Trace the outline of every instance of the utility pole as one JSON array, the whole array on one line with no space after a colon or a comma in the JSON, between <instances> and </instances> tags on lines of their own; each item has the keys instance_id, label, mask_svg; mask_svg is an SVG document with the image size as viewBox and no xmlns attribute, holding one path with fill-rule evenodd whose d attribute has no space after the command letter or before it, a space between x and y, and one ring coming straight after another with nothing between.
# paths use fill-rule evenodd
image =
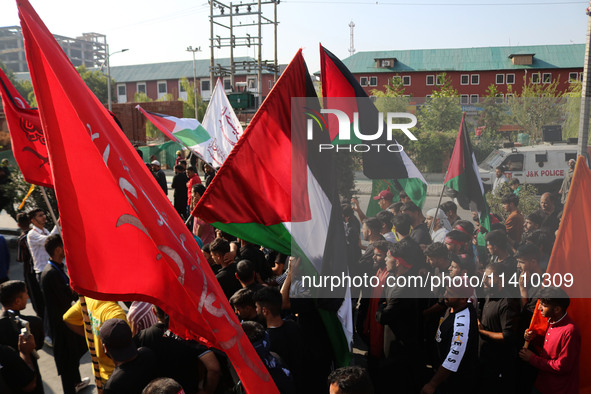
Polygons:
<instances>
[{"instance_id":1,"label":"utility pole","mask_svg":"<svg viewBox=\"0 0 591 394\"><path fill-rule=\"evenodd\" d=\"M185 51L192 52L193 58L193 85L194 101L194 105L195 119L198 119L197 96L197 92L196 75L196 64L195 53L201 51L200 47L195 48L194 50L192 46L189 46Z\"/></svg>"},{"instance_id":2,"label":"utility pole","mask_svg":"<svg viewBox=\"0 0 591 394\"><path fill-rule=\"evenodd\" d=\"M129 50L130 49L124 49L111 53L109 53L109 45L105 43L106 49L106 57L104 61L101 65L100 67L101 71L106 62L107 68L107 94L108 108L110 112L112 109L112 94L111 89L112 89L111 85L110 62L110 56L114 55L115 54L125 52Z\"/></svg>"},{"instance_id":3,"label":"utility pole","mask_svg":"<svg viewBox=\"0 0 591 394\"><path fill-rule=\"evenodd\" d=\"M591 49L591 5L587 10L588 21L584 65L581 98L581 104L579 125L578 146L578 154L584 156L588 165L590 164L587 152L589 129L589 120L591 101L591 80L589 72Z\"/></svg>"},{"instance_id":4,"label":"utility pole","mask_svg":"<svg viewBox=\"0 0 591 394\"><path fill-rule=\"evenodd\" d=\"M263 94L262 71L273 72L275 81L278 76L277 53L277 6L281 0L244 0L240 3L234 2L225 3L220 0L210 0L210 47L211 51L210 68L210 77L213 90L214 76L230 76L232 88L236 87L234 79L236 72L241 72L248 75L255 71L257 81L255 86L258 105L262 102ZM274 35L275 40L274 51L274 63L262 59L262 25L273 24L275 28ZM241 47L256 47L258 51L256 60L234 61L234 48ZM223 66L215 62L214 50L223 48L230 47L230 66ZM251 26L258 26L256 35L247 34L243 35L236 35L236 28L244 28ZM262 7L268 4L274 4L274 20L264 17ZM214 24L228 30L230 36L215 35ZM222 23L224 17L229 19L229 23Z\"/></svg>"}]
</instances>

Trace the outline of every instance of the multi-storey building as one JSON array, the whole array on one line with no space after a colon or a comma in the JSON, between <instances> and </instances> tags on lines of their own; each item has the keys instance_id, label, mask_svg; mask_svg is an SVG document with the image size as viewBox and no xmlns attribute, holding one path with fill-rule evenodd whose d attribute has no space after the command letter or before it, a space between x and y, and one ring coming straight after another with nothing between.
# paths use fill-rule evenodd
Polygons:
<instances>
[{"instance_id":1,"label":"multi-storey building","mask_svg":"<svg viewBox=\"0 0 591 394\"><path fill-rule=\"evenodd\" d=\"M548 45L443 49L374 51L358 52L342 61L356 77L370 96L373 89L384 90L384 85L391 84L392 78L399 78L404 88L404 94L416 97L429 97L443 82L442 75L445 73L459 94L463 105L477 105L482 97L486 96L488 87L493 84L501 97L521 92L524 82L535 84L549 84L558 80L558 90L567 91L571 82L582 79L585 44L571 44L569 45Z\"/></svg>"},{"instance_id":2,"label":"multi-storey building","mask_svg":"<svg viewBox=\"0 0 591 394\"><path fill-rule=\"evenodd\" d=\"M77 67L83 65L89 68L101 66L105 59L106 53L106 36L98 33L83 33L82 37L73 38L56 35L53 36L69 58L73 65ZM0 59L8 68L14 72L28 72L28 68L25 57L24 46L22 31L20 26L0 27Z\"/></svg>"}]
</instances>

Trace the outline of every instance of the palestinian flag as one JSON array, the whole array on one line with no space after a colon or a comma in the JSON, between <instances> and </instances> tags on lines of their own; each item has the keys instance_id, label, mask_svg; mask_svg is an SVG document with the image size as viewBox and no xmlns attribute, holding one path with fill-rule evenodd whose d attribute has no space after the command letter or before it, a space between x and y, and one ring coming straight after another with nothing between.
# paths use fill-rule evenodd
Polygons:
<instances>
[{"instance_id":1,"label":"palestinian flag","mask_svg":"<svg viewBox=\"0 0 591 394\"><path fill-rule=\"evenodd\" d=\"M211 136L198 120L189 118L179 118L172 116L157 113L144 110L139 104L135 107L152 123L171 140L175 141L181 145L185 146L195 152L204 159L208 144L207 143L211 140Z\"/></svg>"},{"instance_id":2,"label":"palestinian flag","mask_svg":"<svg viewBox=\"0 0 591 394\"><path fill-rule=\"evenodd\" d=\"M360 119L360 129L371 130L376 130L378 126L378 109L369 101L369 97L355 77L339 59L324 47L320 46L322 91L324 99L324 108L332 108L332 104L349 115L349 119L353 119L352 113L358 111ZM384 184L393 185L389 189L396 195L403 189L413 201L420 207L424 204L427 190L427 183L418 169L404 151L392 152L383 149L378 152L372 152L362 153L363 159L363 171L366 176L375 181L372 185L372 197L387 188L380 188ZM370 141L374 144L381 144L386 145L397 144L396 139L388 140L385 131L378 139ZM358 97L356 104L342 108L342 101L337 98ZM339 145L343 143L332 128L328 130L332 141L338 140ZM359 142L352 139L348 143L355 144ZM371 213L371 202L367 212Z\"/></svg>"},{"instance_id":3,"label":"palestinian flag","mask_svg":"<svg viewBox=\"0 0 591 394\"><path fill-rule=\"evenodd\" d=\"M282 74L200 200L194 211L194 215L222 230L247 241L267 247L288 255L302 257L301 270L310 275L330 275L346 261L344 228L336 186L335 168L331 152L318 153L317 145L324 138L329 143L327 134L316 132L312 141L307 141L305 126L307 122L305 105L320 107L300 49ZM329 335L336 362L340 366L348 365L352 338L351 302L344 292L331 296L338 299L338 304L325 298L315 301ZM292 105L292 98L301 98L307 102L303 106Z\"/></svg>"},{"instance_id":4,"label":"palestinian flag","mask_svg":"<svg viewBox=\"0 0 591 394\"><path fill-rule=\"evenodd\" d=\"M372 180L372 188L368 206L366 212L366 217L375 217L377 213L381 211L377 200L372 199L384 190L389 190L394 194L393 202L397 202L400 201L400 192L403 190L414 203L421 208L422 208L426 199L426 184L422 182L418 182L416 178L405 178L407 179Z\"/></svg>"},{"instance_id":5,"label":"palestinian flag","mask_svg":"<svg viewBox=\"0 0 591 394\"><path fill-rule=\"evenodd\" d=\"M459 192L458 200L463 199L469 202L470 209L478 211L481 225L490 231L490 211L485 197L485 193L482 181L480 176L476 159L472 147L468 133L465 126L465 113L461 122L460 127L444 182L444 186Z\"/></svg>"}]
</instances>

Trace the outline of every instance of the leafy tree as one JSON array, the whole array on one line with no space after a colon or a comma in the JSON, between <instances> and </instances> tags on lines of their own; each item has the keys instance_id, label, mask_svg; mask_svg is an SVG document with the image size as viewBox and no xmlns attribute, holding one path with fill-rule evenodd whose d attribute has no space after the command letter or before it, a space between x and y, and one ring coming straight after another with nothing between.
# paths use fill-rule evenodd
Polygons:
<instances>
[{"instance_id":1,"label":"leafy tree","mask_svg":"<svg viewBox=\"0 0 591 394\"><path fill-rule=\"evenodd\" d=\"M552 83L544 84L540 83L536 84L527 81L524 75L524 85L521 93L510 99L508 103L513 120L530 134L530 138L536 141L540 141L542 136L542 126L561 123L561 114L562 94L558 88L559 78ZM508 93L512 93L512 87L510 84L508 88Z\"/></svg>"},{"instance_id":2,"label":"leafy tree","mask_svg":"<svg viewBox=\"0 0 591 394\"><path fill-rule=\"evenodd\" d=\"M158 130L156 126L148 120L146 120L146 138L150 140L155 140L162 139L162 133ZM140 103L145 102L151 102L154 101L145 94L147 93L140 92L136 92L134 95L134 102Z\"/></svg>"},{"instance_id":3,"label":"leafy tree","mask_svg":"<svg viewBox=\"0 0 591 394\"><path fill-rule=\"evenodd\" d=\"M3 208L12 218L16 220L16 214L22 212L26 212L36 208L40 208L47 211L48 209L39 186L35 186L35 189L27 199L22 209L17 209L30 189L31 185L25 181L19 169L10 167L11 174L10 179L6 184L0 185L0 194L6 199L6 204ZM49 188L45 188L49 200L54 212L58 213L57 201L53 190ZM52 226L53 222L51 217L48 213L48 226Z\"/></svg>"},{"instance_id":4,"label":"leafy tree","mask_svg":"<svg viewBox=\"0 0 591 394\"><path fill-rule=\"evenodd\" d=\"M76 68L76 69L83 80L93 93L94 93L101 103L106 104L108 100L108 78L105 74L98 70L89 70L83 65ZM112 97L115 97L115 81L111 78L111 89Z\"/></svg>"},{"instance_id":5,"label":"leafy tree","mask_svg":"<svg viewBox=\"0 0 591 394\"><path fill-rule=\"evenodd\" d=\"M519 204L518 209L524 216L524 217L539 209L539 203L540 199L537 195L537 191L536 187L530 184L521 184L519 191ZM506 183L501 185L500 192L496 193L490 192L486 193L486 198L492 213L503 220L507 220L508 214L504 209L502 202L502 197L513 192L510 186Z\"/></svg>"},{"instance_id":6,"label":"leafy tree","mask_svg":"<svg viewBox=\"0 0 591 394\"><path fill-rule=\"evenodd\" d=\"M462 110L459 101L459 96L457 90L452 86L451 81L445 73L437 77L441 79L441 84L439 89L432 92L432 97L426 100L425 105L422 106L418 115L419 124L422 131L435 132L458 131L462 116Z\"/></svg>"},{"instance_id":7,"label":"leafy tree","mask_svg":"<svg viewBox=\"0 0 591 394\"><path fill-rule=\"evenodd\" d=\"M499 93L495 85L491 84L486 91L486 95L483 99L482 104L483 111L481 111L477 124L480 127L484 126L485 128L482 134L481 138L489 140L500 140L501 138L498 132L500 128L505 121L508 108L501 97L499 100Z\"/></svg>"},{"instance_id":8,"label":"leafy tree","mask_svg":"<svg viewBox=\"0 0 591 394\"><path fill-rule=\"evenodd\" d=\"M392 112L406 112L406 111L410 102L410 97L404 97L405 90L400 77L393 77L389 84L384 85L384 90L372 89L371 91L372 95L376 97L375 104L378 110L383 113Z\"/></svg>"},{"instance_id":9,"label":"leafy tree","mask_svg":"<svg viewBox=\"0 0 591 394\"><path fill-rule=\"evenodd\" d=\"M201 122L205 114L207 108L207 104L203 102L201 96L193 89L193 85L185 78L181 78L181 85L187 93L187 99L183 100L183 116L187 118L195 118L195 94L197 94L197 119Z\"/></svg>"},{"instance_id":10,"label":"leafy tree","mask_svg":"<svg viewBox=\"0 0 591 394\"><path fill-rule=\"evenodd\" d=\"M35 101L34 96L33 87L30 81L24 80L20 81L16 79L15 73L7 67L4 63L0 61L0 67L21 96L29 102L29 105L34 106Z\"/></svg>"},{"instance_id":11,"label":"leafy tree","mask_svg":"<svg viewBox=\"0 0 591 394\"><path fill-rule=\"evenodd\" d=\"M569 90L563 94L564 99L562 108L565 118L563 125L563 139L578 137L579 129L582 83L577 81L570 84Z\"/></svg>"}]
</instances>

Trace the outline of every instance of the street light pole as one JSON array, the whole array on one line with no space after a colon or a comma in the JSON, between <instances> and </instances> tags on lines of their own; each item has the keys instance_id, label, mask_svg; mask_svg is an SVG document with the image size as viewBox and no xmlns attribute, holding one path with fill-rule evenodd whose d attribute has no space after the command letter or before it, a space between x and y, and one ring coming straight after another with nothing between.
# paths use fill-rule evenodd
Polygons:
<instances>
[{"instance_id":1,"label":"street light pole","mask_svg":"<svg viewBox=\"0 0 591 394\"><path fill-rule=\"evenodd\" d=\"M185 51L192 52L193 58L193 85L194 99L194 103L195 119L199 118L198 117L197 98L196 72L196 64L195 53L201 51L200 47L195 48L195 49L191 46L189 46Z\"/></svg>"},{"instance_id":2,"label":"street light pole","mask_svg":"<svg viewBox=\"0 0 591 394\"><path fill-rule=\"evenodd\" d=\"M108 108L110 112L112 109L112 100L111 85L110 64L110 56L117 53L121 53L130 50L128 49L122 49L122 50L111 53L109 53L109 46L110 45L106 44L107 56L106 55L107 72L108 81L107 79L107 85L108 93L107 91L108 99Z\"/></svg>"}]
</instances>

